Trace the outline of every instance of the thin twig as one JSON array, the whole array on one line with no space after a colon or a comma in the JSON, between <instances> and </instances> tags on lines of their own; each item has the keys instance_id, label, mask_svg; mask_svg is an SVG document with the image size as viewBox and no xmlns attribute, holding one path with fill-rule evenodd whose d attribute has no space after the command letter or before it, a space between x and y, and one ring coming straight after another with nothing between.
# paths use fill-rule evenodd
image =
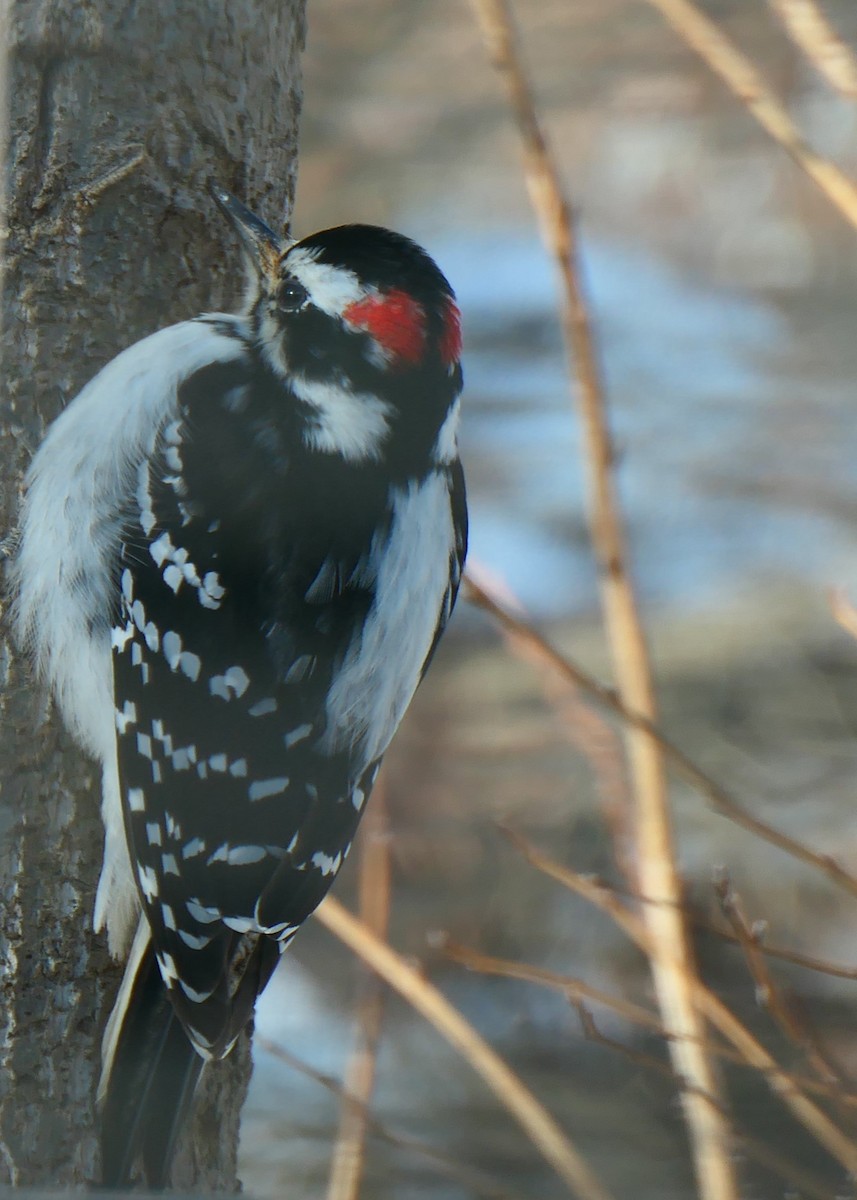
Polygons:
<instances>
[{"instance_id":1,"label":"thin twig","mask_svg":"<svg viewBox=\"0 0 857 1200\"><path fill-rule=\"evenodd\" d=\"M507 609L480 584L467 576L466 583L468 598L491 615L502 627L528 639L530 643L559 674L572 681L624 721L649 733L658 743L675 770L701 794L720 814L796 858L818 869L834 883L852 895L857 897L857 878L849 872L832 856L814 851L796 839L755 817L726 790L705 772L662 732L654 722L631 707L611 688L602 683L560 652L528 623Z\"/></svg>"},{"instance_id":2,"label":"thin twig","mask_svg":"<svg viewBox=\"0 0 857 1200\"><path fill-rule=\"evenodd\" d=\"M494 957L461 945L445 935L433 939L433 944L438 947L446 958L478 973L531 982L560 991L575 1003L586 1000L605 1007L621 1016L629 1022L661 1036L667 1035L659 1015L646 1008L610 994L575 977L568 976L535 966Z\"/></svg>"},{"instance_id":3,"label":"thin twig","mask_svg":"<svg viewBox=\"0 0 857 1200\"><path fill-rule=\"evenodd\" d=\"M834 89L848 100L857 99L857 61L851 49L833 28L815 0L769 0L770 6L781 20L790 38Z\"/></svg>"},{"instance_id":4,"label":"thin twig","mask_svg":"<svg viewBox=\"0 0 857 1200\"><path fill-rule=\"evenodd\" d=\"M415 971L405 960L329 895L315 912L316 919L364 961L431 1023L478 1073L500 1102L515 1119L573 1194L584 1200L609 1200L609 1193L554 1120L518 1077L439 991Z\"/></svg>"},{"instance_id":5,"label":"thin twig","mask_svg":"<svg viewBox=\"0 0 857 1200\"><path fill-rule=\"evenodd\" d=\"M765 82L750 59L702 12L689 0L645 0L648 4L657 9L684 41L706 62L774 140L783 147L851 224L857 229L857 185L834 164L814 151L803 138L780 102Z\"/></svg>"},{"instance_id":6,"label":"thin twig","mask_svg":"<svg viewBox=\"0 0 857 1200\"><path fill-rule=\"evenodd\" d=\"M543 656L527 637L519 635L511 629L501 629L502 633L511 650L517 657L538 667L546 697L560 719L565 735L589 764L594 776L602 814L610 834L609 841L617 869L632 887L635 878L632 831L630 827L631 807L627 774L621 743L615 730L600 713L594 709L580 687L571 680L559 674L543 661ZM475 565L471 562L468 570L472 578Z\"/></svg>"},{"instance_id":7,"label":"thin twig","mask_svg":"<svg viewBox=\"0 0 857 1200\"><path fill-rule=\"evenodd\" d=\"M739 1020L697 977L693 979L695 1004L712 1025L741 1052L747 1062L763 1075L771 1089L815 1138L852 1175L857 1174L857 1145L832 1122L827 1115L807 1098L797 1085ZM506 829L507 835L523 856L532 866L590 902L613 919L626 934L645 953L650 953L649 934L643 922L622 903L615 894L587 877L570 870L543 854L518 833Z\"/></svg>"},{"instance_id":8,"label":"thin twig","mask_svg":"<svg viewBox=\"0 0 857 1200\"><path fill-rule=\"evenodd\" d=\"M834 1194L831 1190L831 1185L784 1155L780 1147L775 1150L738 1130L733 1130L733 1138L737 1147L761 1165L777 1175L794 1189L794 1195L801 1198L812 1197L816 1200L833 1200Z\"/></svg>"},{"instance_id":9,"label":"thin twig","mask_svg":"<svg viewBox=\"0 0 857 1200\"><path fill-rule=\"evenodd\" d=\"M576 978L532 965L485 955L444 937L435 939L446 957L469 969L483 974L526 981L561 992L577 1007L586 1000L612 1011L629 1022L668 1041L669 1036L658 1016L649 1010L603 991ZM799 1088L834 1100L838 1103L852 1108L857 1107L857 1094L846 1090L843 1086L826 1084L819 1080L791 1072L782 1072ZM712 1054L724 1062L748 1068L746 1057L733 1047L718 1040L707 1043ZM670 1076L675 1078L674 1072L670 1069ZM597 882L599 889L605 886Z\"/></svg>"},{"instance_id":10,"label":"thin twig","mask_svg":"<svg viewBox=\"0 0 857 1200\"><path fill-rule=\"evenodd\" d=\"M626 1045L602 1033L598 1028L593 1016L581 1001L575 1001L574 1006L578 1013L585 1039L594 1044L615 1052L636 1066L666 1077L681 1090L682 1081L677 1078L669 1061L657 1058L653 1055Z\"/></svg>"},{"instance_id":11,"label":"thin twig","mask_svg":"<svg viewBox=\"0 0 857 1200\"><path fill-rule=\"evenodd\" d=\"M527 185L545 245L556 261L563 289L562 323L570 369L576 381L576 403L584 434L590 538L598 562L603 614L620 693L628 707L655 721L656 704L647 647L628 570L625 531L613 473L614 454L608 426L605 397L580 267L575 227L555 163L542 130L520 52L507 0L472 0L488 52L504 82L521 139ZM700 1196L705 1200L737 1200L737 1187L728 1145L728 1130L717 1105L706 1099L717 1094L717 1080L700 1035L702 1023L693 1005L690 980L695 970L680 908L668 905L645 909L644 919L650 932L651 969L664 1021L677 1039L669 1044L676 1071L688 1085L684 1104ZM682 891L676 866L666 778L661 749L647 731L630 725L624 730L635 805L635 845L640 891L656 899L678 901Z\"/></svg>"},{"instance_id":12,"label":"thin twig","mask_svg":"<svg viewBox=\"0 0 857 1200\"><path fill-rule=\"evenodd\" d=\"M838 1068L823 1055L806 1027L797 1017L771 973L760 942L744 912L742 903L726 871L720 871L715 881L715 892L724 915L731 924L741 947L755 984L757 1001L768 1011L785 1036L798 1048L809 1066L824 1083L834 1088L846 1089L847 1083Z\"/></svg>"},{"instance_id":13,"label":"thin twig","mask_svg":"<svg viewBox=\"0 0 857 1200\"><path fill-rule=\"evenodd\" d=\"M342 1109L339 1131L332 1155L327 1200L358 1200L363 1169L367 1124L366 1115L374 1088L377 1051L383 1017L384 995L383 986L377 976L367 971L361 981L357 1007L355 1041L345 1072L344 1087L348 1098ZM385 794L385 776L383 772L374 790L371 804L363 822L360 837L359 897L358 910L368 928L382 940L387 939L390 910L390 856Z\"/></svg>"},{"instance_id":14,"label":"thin twig","mask_svg":"<svg viewBox=\"0 0 857 1200\"><path fill-rule=\"evenodd\" d=\"M374 1136L394 1147L421 1155L429 1159L445 1174L484 1200L524 1200L519 1196L508 1192L484 1177L481 1173L456 1162L431 1145L415 1137L391 1130L382 1122L364 1107L363 1111L367 1127ZM359 1099L346 1091L341 1083L331 1076L319 1071L278 1044L264 1037L255 1036L254 1044L299 1073L313 1080L340 1099L344 1105L356 1108L361 1106Z\"/></svg>"},{"instance_id":15,"label":"thin twig","mask_svg":"<svg viewBox=\"0 0 857 1200\"><path fill-rule=\"evenodd\" d=\"M798 1189L799 1193L814 1197L818 1200L831 1200L830 1187L821 1179L787 1158L779 1147L775 1152L763 1143L733 1129L732 1134L733 1141L739 1144L746 1154ZM590 1041L616 1053L636 1066L678 1082L669 1063L629 1047L615 1039L608 1037L599 1030L592 1016L583 1004L577 1004L585 1037Z\"/></svg>"},{"instance_id":16,"label":"thin twig","mask_svg":"<svg viewBox=\"0 0 857 1200\"><path fill-rule=\"evenodd\" d=\"M808 970L852 981L857 980L857 967L847 967L777 945L772 945L757 936L757 942L764 955L793 964ZM693 917L694 926L728 942L739 944L740 940L734 933L723 928L719 925L699 917Z\"/></svg>"}]
</instances>

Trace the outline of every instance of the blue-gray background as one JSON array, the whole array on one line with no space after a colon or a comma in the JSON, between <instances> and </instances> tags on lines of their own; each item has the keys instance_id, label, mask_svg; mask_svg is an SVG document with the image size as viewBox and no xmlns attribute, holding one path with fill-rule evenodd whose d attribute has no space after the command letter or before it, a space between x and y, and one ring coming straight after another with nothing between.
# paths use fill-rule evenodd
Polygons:
<instances>
[{"instance_id":1,"label":"blue-gray background","mask_svg":"<svg viewBox=\"0 0 857 1200\"><path fill-rule=\"evenodd\" d=\"M583 254L619 453L621 492L669 732L754 809L857 869L857 647L832 622L825 593L833 585L857 590L857 338L854 333L857 235L644 2L637 0L528 0L516 6L548 129L579 214ZM610 671L598 624L596 581L585 527L580 449L555 311L555 276L535 233L508 118L464 0L311 0L296 234L353 219L388 224L426 243L456 287L465 320L467 393L462 445L470 482L473 562L511 589L572 654L603 675ZM693 1191L673 1087L661 1077L583 1039L575 1013L560 997L528 987L468 975L437 958L425 935L439 928L474 946L562 970L648 1003L646 967L608 925L534 874L502 843L495 822L508 819L576 868L609 872L611 859L592 771L532 670L509 657L485 620L463 607L389 759L396 945L418 958L554 1110L620 1200L691 1197ZM543 1198L564 1194L523 1137L433 1031L393 999L387 1010L375 1112L393 1130L417 1136L500 1181L509 1195ZM769 920L772 940L853 962L857 908L806 870L711 814L687 788L674 789L682 866L699 912L713 911L711 870L725 863L752 916ZM323 1195L338 1106L321 1088L260 1051L243 1138L245 1187L259 1196ZM356 971L347 954L315 927L297 940L259 1008L258 1031L337 1076L349 1051ZM721 0L707 8L760 65L812 142L857 175L857 105L835 98L784 37L766 4ZM418 1158L371 1140L365 1196L455 1200L480 1194ZM845 1068L857 1064L855 984L781 971ZM739 1072L728 1080L739 1126L822 1172L826 1164L783 1120L761 1086ZM723 996L752 1016L753 986L738 956L708 940L698 950ZM842 33L857 46L857 9L847 0L824 5ZM756 1172L746 1195L781 1197L783 1183ZM599 1013L603 1031L639 1047L638 1033ZM596 735L566 695L566 715L588 746ZM339 898L353 899L354 861L342 875Z\"/></svg>"}]
</instances>

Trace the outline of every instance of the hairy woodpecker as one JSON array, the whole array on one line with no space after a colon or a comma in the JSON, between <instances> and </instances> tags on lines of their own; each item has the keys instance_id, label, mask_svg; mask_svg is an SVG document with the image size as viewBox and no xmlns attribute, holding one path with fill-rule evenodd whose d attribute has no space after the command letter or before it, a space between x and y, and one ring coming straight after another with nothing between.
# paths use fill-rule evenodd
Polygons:
<instances>
[{"instance_id":1,"label":"hairy woodpecker","mask_svg":"<svg viewBox=\"0 0 857 1200\"><path fill-rule=\"evenodd\" d=\"M105 848L93 922L128 965L104 1038L101 1088L103 1183L122 1187L141 1161L150 1186L166 1184L174 1143L204 1061L228 1054L285 947L325 895L348 851L381 759L429 662L455 601L468 537L465 492L458 452L460 320L451 287L431 258L409 239L379 227L349 224L286 243L232 196L215 188L214 197L242 236L250 283L241 315L209 314L163 329L125 350L99 372L52 425L29 470L13 579L17 636L49 683L71 732L102 763Z\"/></svg>"}]
</instances>

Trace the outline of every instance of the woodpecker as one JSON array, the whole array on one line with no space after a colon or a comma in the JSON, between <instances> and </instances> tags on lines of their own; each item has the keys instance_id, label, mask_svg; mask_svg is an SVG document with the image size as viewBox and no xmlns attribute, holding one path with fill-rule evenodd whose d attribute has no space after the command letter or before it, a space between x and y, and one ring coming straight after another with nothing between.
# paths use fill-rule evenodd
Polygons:
<instances>
[{"instance_id":1,"label":"woodpecker","mask_svg":"<svg viewBox=\"0 0 857 1200\"><path fill-rule=\"evenodd\" d=\"M232 195L216 187L213 196L241 237L249 281L241 314L212 313L165 328L126 349L101 370L53 423L28 472L12 581L16 635L51 688L70 732L103 766L104 855L93 920L127 968L104 1035L101 1085L103 1184L125 1187L141 1168L150 1187L167 1184L172 1152L204 1062L228 1055L283 951L329 889L350 846L385 752L433 655L456 598L467 542L465 486L456 444L461 386L459 313L450 284L426 252L399 233L368 225L343 225L294 241L280 238Z\"/></svg>"}]
</instances>

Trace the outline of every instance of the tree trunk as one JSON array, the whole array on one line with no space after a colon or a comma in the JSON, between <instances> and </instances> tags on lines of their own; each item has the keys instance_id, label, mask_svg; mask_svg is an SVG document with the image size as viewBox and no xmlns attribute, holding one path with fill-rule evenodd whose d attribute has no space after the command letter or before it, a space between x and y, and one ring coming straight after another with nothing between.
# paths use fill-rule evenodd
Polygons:
<instances>
[{"instance_id":1,"label":"tree trunk","mask_svg":"<svg viewBox=\"0 0 857 1200\"><path fill-rule=\"evenodd\" d=\"M242 283L239 251L207 193L213 179L256 207L276 228L292 207L305 0L6 0L4 7L6 186L5 254L2 301L3 393L0 399L0 531L13 531L20 479L49 422L100 367L125 346L163 325L236 302ZM91 934L91 915L101 852L99 771L75 749L24 663L15 660L4 622L0 644L0 905L0 1184L72 1186L95 1178L98 1171L94 1095L99 1071L100 1035L122 972L109 962L102 939ZM249 1039L228 1060L210 1071L193 1133L178 1158L175 1183L234 1190L238 1120L249 1074Z\"/></svg>"}]
</instances>

